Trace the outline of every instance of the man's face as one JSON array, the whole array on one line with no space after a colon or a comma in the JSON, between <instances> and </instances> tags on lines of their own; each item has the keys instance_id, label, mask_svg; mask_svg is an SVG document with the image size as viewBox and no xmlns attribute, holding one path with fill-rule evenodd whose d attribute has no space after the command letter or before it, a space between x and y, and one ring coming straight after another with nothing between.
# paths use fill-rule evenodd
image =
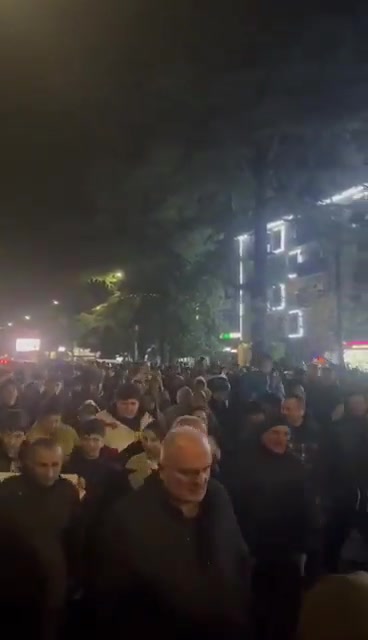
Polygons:
<instances>
[{"instance_id":1,"label":"man's face","mask_svg":"<svg viewBox=\"0 0 368 640\"><path fill-rule=\"evenodd\" d=\"M271 452L276 454L281 455L285 453L287 449L289 440L289 430L287 426L276 426L264 433L262 437L262 442L265 447Z\"/></svg>"},{"instance_id":2,"label":"man's face","mask_svg":"<svg viewBox=\"0 0 368 640\"><path fill-rule=\"evenodd\" d=\"M203 449L194 453L190 458L183 458L176 461L172 460L169 465L164 464L161 468L160 473L161 478L168 492L175 502L186 504L197 504L201 502L205 496L210 475L212 460L212 456L210 450Z\"/></svg>"},{"instance_id":3,"label":"man's face","mask_svg":"<svg viewBox=\"0 0 368 640\"><path fill-rule=\"evenodd\" d=\"M46 431L50 432L51 433L53 432L60 426L61 422L61 415L59 414L54 414L52 415L48 415L44 417L43 421L43 425Z\"/></svg>"},{"instance_id":4,"label":"man's face","mask_svg":"<svg viewBox=\"0 0 368 640\"><path fill-rule=\"evenodd\" d=\"M284 400L282 404L282 413L290 424L297 424L303 419L304 415L304 407L303 403L294 398L289 398Z\"/></svg>"},{"instance_id":5,"label":"man's face","mask_svg":"<svg viewBox=\"0 0 368 640\"><path fill-rule=\"evenodd\" d=\"M1 392L1 402L6 405L10 406L14 405L17 399L18 393L16 385L10 384L4 387Z\"/></svg>"},{"instance_id":6,"label":"man's face","mask_svg":"<svg viewBox=\"0 0 368 640\"><path fill-rule=\"evenodd\" d=\"M102 449L104 445L104 439L101 435L97 434L90 435L86 435L82 437L80 442L81 448L86 458L91 459L97 459L99 456Z\"/></svg>"},{"instance_id":7,"label":"man's face","mask_svg":"<svg viewBox=\"0 0 368 640\"><path fill-rule=\"evenodd\" d=\"M18 457L19 450L21 445L25 439L25 435L24 431L19 430L14 432L5 432L2 438L4 447L7 453L10 458L14 459Z\"/></svg>"},{"instance_id":8,"label":"man's face","mask_svg":"<svg viewBox=\"0 0 368 640\"><path fill-rule=\"evenodd\" d=\"M117 413L119 417L133 418L137 415L139 407L139 402L135 399L129 399L127 400L117 400L116 406L117 408Z\"/></svg>"},{"instance_id":9,"label":"man's face","mask_svg":"<svg viewBox=\"0 0 368 640\"><path fill-rule=\"evenodd\" d=\"M352 416L359 417L364 417L367 413L367 403L365 397L362 395L358 394L350 397L348 401L349 412Z\"/></svg>"},{"instance_id":10,"label":"man's face","mask_svg":"<svg viewBox=\"0 0 368 640\"><path fill-rule=\"evenodd\" d=\"M59 476L62 468L63 456L60 447L56 446L51 449L40 447L35 447L32 452L31 452L26 464L28 471L36 482L43 487L50 487L55 483Z\"/></svg>"}]
</instances>

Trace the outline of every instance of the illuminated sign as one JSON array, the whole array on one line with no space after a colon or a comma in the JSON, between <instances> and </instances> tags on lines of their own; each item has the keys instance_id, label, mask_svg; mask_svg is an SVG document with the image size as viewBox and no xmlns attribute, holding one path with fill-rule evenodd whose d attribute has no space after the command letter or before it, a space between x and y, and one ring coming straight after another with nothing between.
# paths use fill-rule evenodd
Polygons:
<instances>
[{"instance_id":1,"label":"illuminated sign","mask_svg":"<svg viewBox=\"0 0 368 640\"><path fill-rule=\"evenodd\" d=\"M32 338L18 338L16 341L16 351L19 352L25 353L26 352L30 352L39 351L41 343L40 339Z\"/></svg>"},{"instance_id":2,"label":"illuminated sign","mask_svg":"<svg viewBox=\"0 0 368 640\"><path fill-rule=\"evenodd\" d=\"M221 333L219 337L222 340L228 340L237 339L241 337L240 332L233 332L229 333Z\"/></svg>"}]
</instances>

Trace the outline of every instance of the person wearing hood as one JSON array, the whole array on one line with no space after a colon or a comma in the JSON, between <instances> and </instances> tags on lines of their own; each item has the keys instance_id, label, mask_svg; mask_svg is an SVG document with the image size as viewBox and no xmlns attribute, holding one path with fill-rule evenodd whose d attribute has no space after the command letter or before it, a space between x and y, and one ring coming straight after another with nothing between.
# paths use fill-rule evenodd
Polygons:
<instances>
[{"instance_id":1,"label":"person wearing hood","mask_svg":"<svg viewBox=\"0 0 368 640\"><path fill-rule=\"evenodd\" d=\"M290 638L295 630L301 595L301 578L306 554L312 545L317 523L313 499L308 497L303 463L288 449L290 432L284 418L280 417L260 423L245 453L234 462L232 480L228 487L243 536L255 561L253 588L256 605L254 615L257 634L266 640L271 637Z\"/></svg>"},{"instance_id":2,"label":"person wearing hood","mask_svg":"<svg viewBox=\"0 0 368 640\"><path fill-rule=\"evenodd\" d=\"M118 389L115 402L109 411L102 411L97 414L96 418L104 423L106 429L105 444L113 449L117 449L120 452L127 448L130 444L140 440L143 430L154 420L148 412L142 411L141 406L142 395L140 389L133 383L125 383Z\"/></svg>"}]
</instances>

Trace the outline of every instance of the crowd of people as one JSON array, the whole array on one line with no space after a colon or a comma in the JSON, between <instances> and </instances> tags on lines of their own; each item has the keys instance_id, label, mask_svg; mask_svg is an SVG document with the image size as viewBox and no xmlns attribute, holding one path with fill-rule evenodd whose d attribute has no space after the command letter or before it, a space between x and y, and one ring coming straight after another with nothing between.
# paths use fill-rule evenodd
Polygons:
<instances>
[{"instance_id":1,"label":"crowd of people","mask_svg":"<svg viewBox=\"0 0 368 640\"><path fill-rule=\"evenodd\" d=\"M368 637L368 578L359 572L368 570L368 407L364 379L315 365L284 374L274 370L272 361L266 354L248 369L209 370L201 359L194 368L134 366L126 367L68 365L3 372L0 382L0 559L2 573L0 600L2 627L17 637L21 632L52 640L82 633L97 639L103 634L118 637L132 633L164 637L258 640L355 640ZM338 611L341 601L351 613Z\"/></svg>"}]
</instances>

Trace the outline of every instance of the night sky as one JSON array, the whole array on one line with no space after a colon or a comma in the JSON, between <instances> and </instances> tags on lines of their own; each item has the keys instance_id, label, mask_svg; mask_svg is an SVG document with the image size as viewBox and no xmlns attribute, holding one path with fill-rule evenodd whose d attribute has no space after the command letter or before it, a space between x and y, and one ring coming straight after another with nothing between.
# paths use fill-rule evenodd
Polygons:
<instances>
[{"instance_id":1,"label":"night sky","mask_svg":"<svg viewBox=\"0 0 368 640\"><path fill-rule=\"evenodd\" d=\"M0 53L1 95L0 111L1 169L0 265L2 271L0 294L13 307L19 297L27 303L62 290L82 268L108 263L110 237L108 220L119 218L124 247L124 226L129 227L135 208L115 186L124 184L155 142L190 136L193 106L221 75L244 71L244 84L246 74L259 59L286 51L289 40L294 39L317 20L323 3L253 0L218 2L214 0L102 0L2 0L0 4ZM323 5L324 14L333 8L343 20L358 19L351 1L341 10L337 2Z\"/></svg>"}]
</instances>

